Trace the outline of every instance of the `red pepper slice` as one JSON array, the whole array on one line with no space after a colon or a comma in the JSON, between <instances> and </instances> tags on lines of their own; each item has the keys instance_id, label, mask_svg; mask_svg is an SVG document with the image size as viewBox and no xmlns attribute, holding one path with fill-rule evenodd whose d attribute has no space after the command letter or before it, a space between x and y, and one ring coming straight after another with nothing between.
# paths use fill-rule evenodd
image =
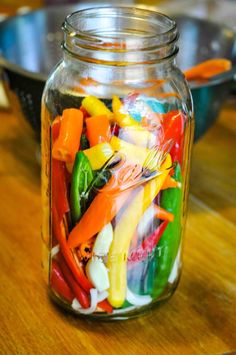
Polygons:
<instances>
[{"instance_id":1,"label":"red pepper slice","mask_svg":"<svg viewBox=\"0 0 236 355\"><path fill-rule=\"evenodd\" d=\"M57 209L60 221L63 217L69 210L69 206L67 190L67 178L68 180L66 168L64 162L59 161L55 159L52 159L52 205ZM52 133L52 141L54 142L58 137L60 129L61 121L61 117L59 116L55 118L55 119L51 127Z\"/></svg>"},{"instance_id":2,"label":"red pepper slice","mask_svg":"<svg viewBox=\"0 0 236 355\"><path fill-rule=\"evenodd\" d=\"M94 287L93 286L90 281L89 281L85 275L82 267L80 263L77 261L76 252L68 246L66 238L65 228L62 220L59 220L59 217L55 207L52 207L52 223L53 233L58 242L60 246L60 249L67 264L73 275L76 280L85 291L89 293L90 289Z\"/></svg>"},{"instance_id":3,"label":"red pepper slice","mask_svg":"<svg viewBox=\"0 0 236 355\"><path fill-rule=\"evenodd\" d=\"M59 220L63 220L62 219L65 213L69 212L70 209L68 199L67 193L67 189L66 180L67 182L66 168L64 163L55 159L52 159L52 207L56 209L57 211Z\"/></svg>"},{"instance_id":4,"label":"red pepper slice","mask_svg":"<svg viewBox=\"0 0 236 355\"><path fill-rule=\"evenodd\" d=\"M79 109L80 109L81 112L82 110L83 116L84 119L90 116L84 107L81 105Z\"/></svg>"},{"instance_id":5,"label":"red pepper slice","mask_svg":"<svg viewBox=\"0 0 236 355\"><path fill-rule=\"evenodd\" d=\"M185 118L182 112L180 111L171 111L163 115L163 122L162 124L164 132L164 140L166 141L170 139L173 139L175 143L179 138L179 137L183 135L184 131L184 126Z\"/></svg>"},{"instance_id":6,"label":"red pepper slice","mask_svg":"<svg viewBox=\"0 0 236 355\"><path fill-rule=\"evenodd\" d=\"M169 222L168 220L164 220L153 233L147 238L143 241L142 246L143 249L148 251L150 253L158 243L167 226Z\"/></svg>"},{"instance_id":7,"label":"red pepper slice","mask_svg":"<svg viewBox=\"0 0 236 355\"><path fill-rule=\"evenodd\" d=\"M88 308L90 304L89 297L87 293L81 288L74 278L70 270L67 265L63 256L60 252L59 254L59 258L60 266L62 270L64 276L69 285L73 291L75 296L78 300L83 308Z\"/></svg>"},{"instance_id":8,"label":"red pepper slice","mask_svg":"<svg viewBox=\"0 0 236 355\"><path fill-rule=\"evenodd\" d=\"M52 159L52 223L53 233L55 237L60 245L61 251L71 271L76 279L80 284L83 289L88 292L93 286L86 277L82 268L79 263L76 263L76 256L74 251L68 247L67 243L66 238L65 228L62 221L64 216L69 210L69 204L67 195L66 176L66 169L64 163L55 159ZM56 123L53 127L54 133L56 129Z\"/></svg>"},{"instance_id":9,"label":"red pepper slice","mask_svg":"<svg viewBox=\"0 0 236 355\"><path fill-rule=\"evenodd\" d=\"M84 290L89 293L90 289L94 286L90 282L85 275L82 267L77 259L76 254L74 250L68 247L67 242L65 227L63 222L63 218L65 214L69 211L69 204L67 194L67 174L64 162L59 161L55 159L52 159L52 224L53 234L56 239L59 243L61 252L71 272L76 280ZM57 121L55 120L52 126L52 133L53 139L56 139L59 131L60 120ZM84 307L89 304L87 299L87 301L82 301Z\"/></svg>"},{"instance_id":10,"label":"red pepper slice","mask_svg":"<svg viewBox=\"0 0 236 355\"><path fill-rule=\"evenodd\" d=\"M174 144L170 151L170 155L171 155L173 163L174 162L178 162L181 166L182 162L182 158L183 147L184 139L184 135L182 135Z\"/></svg>"},{"instance_id":11,"label":"red pepper slice","mask_svg":"<svg viewBox=\"0 0 236 355\"><path fill-rule=\"evenodd\" d=\"M158 243L166 228L169 222L168 220L164 220L153 233L144 240L140 246L133 251L132 250L128 258L128 262L137 262L145 260L152 252Z\"/></svg>"},{"instance_id":12,"label":"red pepper slice","mask_svg":"<svg viewBox=\"0 0 236 355\"><path fill-rule=\"evenodd\" d=\"M102 301L97 304L98 307L101 308L108 313L112 313L113 312L113 308L107 300L106 299Z\"/></svg>"},{"instance_id":13,"label":"red pepper slice","mask_svg":"<svg viewBox=\"0 0 236 355\"><path fill-rule=\"evenodd\" d=\"M56 260L52 260L51 268L50 283L50 284L52 288L57 294L61 296L67 301L70 303L71 303L74 298L74 296L71 290L65 280L61 269Z\"/></svg>"},{"instance_id":14,"label":"red pepper slice","mask_svg":"<svg viewBox=\"0 0 236 355\"><path fill-rule=\"evenodd\" d=\"M163 115L163 122L162 124L164 136L164 142L166 142L171 139L173 140L173 145L171 151L170 149L170 154L172 158L172 162L177 161L181 164L182 158L183 143L184 135L184 130L185 118L184 114L180 111L171 111Z\"/></svg>"}]
</instances>

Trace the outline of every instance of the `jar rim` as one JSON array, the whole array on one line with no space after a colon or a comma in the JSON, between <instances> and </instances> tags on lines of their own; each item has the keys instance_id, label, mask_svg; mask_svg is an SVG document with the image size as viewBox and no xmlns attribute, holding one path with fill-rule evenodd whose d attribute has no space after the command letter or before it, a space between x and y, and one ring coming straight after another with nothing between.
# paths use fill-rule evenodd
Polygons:
<instances>
[{"instance_id":1,"label":"jar rim","mask_svg":"<svg viewBox=\"0 0 236 355\"><path fill-rule=\"evenodd\" d=\"M148 9L134 7L124 6L104 6L102 7L95 7L79 10L67 15L63 24L63 30L70 32L72 36L83 36L90 37L95 39L99 39L102 35L98 35L94 33L89 33L85 30L81 30L80 28L74 26L73 21L76 15L77 20L85 18L89 18L93 15L99 16L109 15L114 17L118 15L133 15L138 16L143 19L150 21L151 17L154 21L166 20L165 25L169 25L169 28L167 30L160 33L153 33L144 37L151 39L161 36L169 34L177 29L176 21L171 18L163 13ZM102 36L104 39L108 39L117 38L110 35L103 35Z\"/></svg>"},{"instance_id":2,"label":"jar rim","mask_svg":"<svg viewBox=\"0 0 236 355\"><path fill-rule=\"evenodd\" d=\"M96 59L105 62L119 62L135 64L142 62L153 62L174 56L179 51L175 44L178 38L178 34L176 22L168 16L158 12L147 9L124 6L105 6L80 10L68 15L65 20L62 27L65 35L65 40L63 44L63 48L70 53L84 59L94 57L93 51L97 51ZM109 56L114 58L111 61ZM142 57L143 60L137 59Z\"/></svg>"}]
</instances>

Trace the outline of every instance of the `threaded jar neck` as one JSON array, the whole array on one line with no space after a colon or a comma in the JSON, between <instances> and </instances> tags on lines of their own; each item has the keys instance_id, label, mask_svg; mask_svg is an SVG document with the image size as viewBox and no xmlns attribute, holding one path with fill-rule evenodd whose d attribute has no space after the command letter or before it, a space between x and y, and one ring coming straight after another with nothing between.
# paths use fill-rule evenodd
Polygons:
<instances>
[{"instance_id":1,"label":"threaded jar neck","mask_svg":"<svg viewBox=\"0 0 236 355\"><path fill-rule=\"evenodd\" d=\"M177 54L178 50L176 43L178 36L177 27L175 21L160 13L155 12L138 8L120 7L103 7L97 8L82 10L67 16L63 24L64 38L63 47L66 52L75 57L83 61L108 65L114 65L119 66L141 64L150 64L162 61L173 57Z\"/></svg>"}]
</instances>

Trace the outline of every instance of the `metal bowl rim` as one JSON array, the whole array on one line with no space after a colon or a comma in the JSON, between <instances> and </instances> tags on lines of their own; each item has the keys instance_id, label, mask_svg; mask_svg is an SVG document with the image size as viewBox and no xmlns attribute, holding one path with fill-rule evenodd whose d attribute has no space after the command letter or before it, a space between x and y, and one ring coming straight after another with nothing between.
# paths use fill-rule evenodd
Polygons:
<instances>
[{"instance_id":1,"label":"metal bowl rim","mask_svg":"<svg viewBox=\"0 0 236 355\"><path fill-rule=\"evenodd\" d=\"M0 54L0 66L13 72L26 77L30 79L41 81L46 83L46 81L50 74L48 76L41 73L34 72L27 70L16 64L11 62L4 57ZM191 90L199 89L205 87L209 87L217 85L233 80L236 75L236 65L231 69L232 75L230 78L227 74L225 78L223 74L220 77L198 85L198 84L191 86L191 84L189 85ZM0 29L4 23L12 21L18 18L26 17L32 13L49 12L63 8L74 7L77 5L68 5L61 4L57 5L52 5L46 8L37 9L25 14L19 15L14 15L9 18L4 19L0 24ZM236 46L236 32L230 27L226 25L221 25L205 19L201 19L197 17L192 17L194 16L176 14L177 15L167 15L170 19L173 16L174 20L180 17L196 21L203 23L208 23L213 25L221 29L229 30L233 35ZM146 9L153 8L153 6L144 5ZM108 5L105 3L100 7L105 7ZM130 5L121 5L125 7L130 7ZM58 61L57 65L61 61Z\"/></svg>"}]
</instances>

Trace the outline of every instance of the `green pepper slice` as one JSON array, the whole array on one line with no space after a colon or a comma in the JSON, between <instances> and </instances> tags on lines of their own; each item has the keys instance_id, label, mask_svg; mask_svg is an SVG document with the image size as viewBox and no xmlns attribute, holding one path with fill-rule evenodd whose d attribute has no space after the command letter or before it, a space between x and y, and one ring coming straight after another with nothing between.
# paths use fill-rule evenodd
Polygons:
<instances>
[{"instance_id":1,"label":"green pepper slice","mask_svg":"<svg viewBox=\"0 0 236 355\"><path fill-rule=\"evenodd\" d=\"M110 179L112 175L112 173L108 170L102 170L96 173L94 181L93 184L94 189L95 188L100 189L105 185L107 184Z\"/></svg>"},{"instance_id":2,"label":"green pepper slice","mask_svg":"<svg viewBox=\"0 0 236 355\"><path fill-rule=\"evenodd\" d=\"M73 224L77 223L81 216L84 210L87 198L86 194L85 194L88 187L91 183L93 179L93 171L89 161L85 154L80 150L76 155L72 173L71 185L70 194L70 198L71 216Z\"/></svg>"},{"instance_id":3,"label":"green pepper slice","mask_svg":"<svg viewBox=\"0 0 236 355\"><path fill-rule=\"evenodd\" d=\"M182 188L171 188L163 191L161 201L161 206L165 209L174 214L174 220L171 222L169 222L167 227L163 234L157 247L158 251L156 260L157 264L153 286L152 297L156 298L160 296L164 290L167 284L169 276L173 266L175 259L177 255L181 238L182 218ZM180 166L181 165L177 164L175 170L174 179L180 182L182 181L181 170Z\"/></svg>"}]
</instances>

